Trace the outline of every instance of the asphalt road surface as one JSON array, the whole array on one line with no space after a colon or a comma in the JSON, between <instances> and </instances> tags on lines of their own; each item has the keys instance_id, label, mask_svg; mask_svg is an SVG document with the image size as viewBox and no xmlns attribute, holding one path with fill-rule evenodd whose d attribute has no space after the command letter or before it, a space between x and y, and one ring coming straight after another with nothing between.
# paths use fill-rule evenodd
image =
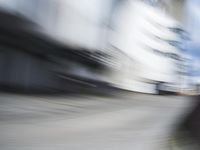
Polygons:
<instances>
[{"instance_id":1,"label":"asphalt road surface","mask_svg":"<svg viewBox=\"0 0 200 150\"><path fill-rule=\"evenodd\" d=\"M2 94L0 96L0 150L168 150L169 146L168 142L171 134L181 120L189 111L193 104L193 99L189 97L177 96L159 96L129 93L121 93L114 96L98 96L78 95L74 96L70 95L66 96L30 96Z\"/></svg>"}]
</instances>

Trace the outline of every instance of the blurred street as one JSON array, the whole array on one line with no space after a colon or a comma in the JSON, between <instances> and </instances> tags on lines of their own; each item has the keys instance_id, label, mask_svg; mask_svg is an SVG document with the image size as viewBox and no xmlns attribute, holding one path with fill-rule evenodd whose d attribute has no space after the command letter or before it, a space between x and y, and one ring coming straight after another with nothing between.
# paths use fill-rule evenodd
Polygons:
<instances>
[{"instance_id":1,"label":"blurred street","mask_svg":"<svg viewBox=\"0 0 200 150\"><path fill-rule=\"evenodd\" d=\"M0 150L194 150L200 150L200 44L199 30L200 22L200 0L63 0L0 0L0 135Z\"/></svg>"},{"instance_id":2,"label":"blurred street","mask_svg":"<svg viewBox=\"0 0 200 150\"><path fill-rule=\"evenodd\" d=\"M114 96L89 96L85 95L54 96L49 97L45 96L27 96L0 94L0 131L1 135L0 140L0 149L3 150L95 150L164 150L168 150L170 146L168 143L169 138L177 124L180 122L182 117L188 113L188 109L192 106L194 100L192 98L180 96L159 96L130 93L121 93Z\"/></svg>"}]
</instances>

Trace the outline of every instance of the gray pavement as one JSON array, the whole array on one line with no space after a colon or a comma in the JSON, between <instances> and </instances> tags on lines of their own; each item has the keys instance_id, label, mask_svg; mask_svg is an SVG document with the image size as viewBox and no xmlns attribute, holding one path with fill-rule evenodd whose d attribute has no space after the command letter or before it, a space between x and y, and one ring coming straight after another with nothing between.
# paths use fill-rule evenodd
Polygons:
<instances>
[{"instance_id":1,"label":"gray pavement","mask_svg":"<svg viewBox=\"0 0 200 150\"><path fill-rule=\"evenodd\" d=\"M30 96L16 95L0 94L0 150L163 150L168 150L170 146L168 145L169 138L177 124L180 122L182 117L188 113L193 104L193 99L188 97L178 96L159 96L129 93L121 93L114 96L90 96L86 95L66 96Z\"/></svg>"}]
</instances>

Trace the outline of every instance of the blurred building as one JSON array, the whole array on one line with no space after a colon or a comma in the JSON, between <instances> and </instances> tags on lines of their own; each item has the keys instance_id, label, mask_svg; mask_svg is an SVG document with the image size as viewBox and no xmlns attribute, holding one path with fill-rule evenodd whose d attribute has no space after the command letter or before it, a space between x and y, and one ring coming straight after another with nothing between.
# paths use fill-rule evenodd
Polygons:
<instances>
[{"instance_id":1,"label":"blurred building","mask_svg":"<svg viewBox=\"0 0 200 150\"><path fill-rule=\"evenodd\" d=\"M2 6L15 12L25 16L38 24L43 28L43 32L45 32L49 35L58 40L70 45L92 49L97 49L101 48L104 44L104 40L106 32L107 22L106 22L109 16L110 8L113 0L101 1L103 0L84 0L80 1L62 0L1 0L0 2Z\"/></svg>"},{"instance_id":2,"label":"blurred building","mask_svg":"<svg viewBox=\"0 0 200 150\"><path fill-rule=\"evenodd\" d=\"M115 51L122 51L125 57L117 56L116 61L120 61L117 69L119 73L113 72L113 74L116 78L115 84L120 87L130 90L154 93L156 83L166 83L165 87L173 91L177 91L182 81L180 81L180 68L182 56L181 54L182 52L179 47L183 41L182 40L181 32L183 32L181 23L176 20L176 19L169 15L168 6L169 2L157 1L128 1L117 13L115 23L115 28L111 40L111 44L114 49L111 53L115 53ZM117 54L121 56L121 53ZM125 75L122 77L120 76Z\"/></svg>"},{"instance_id":3,"label":"blurred building","mask_svg":"<svg viewBox=\"0 0 200 150\"><path fill-rule=\"evenodd\" d=\"M90 79L98 81L102 80L119 88L142 92L155 93L156 85L165 82L165 86L176 91L182 82L180 75L186 69L180 69L184 61L183 52L179 46L184 42L182 36L183 30L185 26L185 1L175 0L103 0L83 0L81 1L75 0L0 0L0 5L2 9L18 16L27 18L38 26L34 29L40 35L35 38L42 40L36 43L40 45L45 44L45 52L42 52L43 57L50 59L52 62L56 62L57 66L47 65L50 72L56 76L62 74L62 78L71 75L89 80ZM108 68L103 73L94 67L93 63L102 63ZM39 37L45 37L52 40L46 41L44 38ZM30 35L35 37L35 32L34 35Z\"/></svg>"}]
</instances>

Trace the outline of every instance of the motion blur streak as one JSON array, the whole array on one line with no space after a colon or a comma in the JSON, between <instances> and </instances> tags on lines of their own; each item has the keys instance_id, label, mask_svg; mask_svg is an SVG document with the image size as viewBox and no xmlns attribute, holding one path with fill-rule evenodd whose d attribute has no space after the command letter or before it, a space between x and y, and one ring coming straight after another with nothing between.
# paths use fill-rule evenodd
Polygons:
<instances>
[{"instance_id":1,"label":"motion blur streak","mask_svg":"<svg viewBox=\"0 0 200 150\"><path fill-rule=\"evenodd\" d=\"M199 61L200 55L199 51L200 47L199 29L200 23L200 0L194 0L0 0L0 126L0 149L5 150L65 149L105 150L128 149L144 150L199 149L200 140L199 117L200 68Z\"/></svg>"}]
</instances>

